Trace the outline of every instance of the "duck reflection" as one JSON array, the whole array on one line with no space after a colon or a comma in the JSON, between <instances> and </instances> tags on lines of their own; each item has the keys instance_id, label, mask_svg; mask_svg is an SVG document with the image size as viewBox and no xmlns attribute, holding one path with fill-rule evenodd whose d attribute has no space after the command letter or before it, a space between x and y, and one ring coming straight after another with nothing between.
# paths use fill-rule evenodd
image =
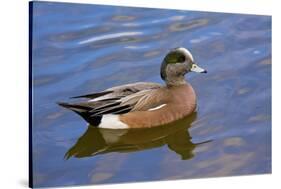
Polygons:
<instances>
[{"instance_id":1,"label":"duck reflection","mask_svg":"<svg viewBox=\"0 0 281 189\"><path fill-rule=\"evenodd\" d=\"M65 156L66 159L73 157L79 158L93 156L100 154L104 154L114 152L126 152L124 153L140 151L160 147L166 145L168 146L168 148L178 154L183 160L190 159L194 156L193 151L198 144L191 143L191 137L188 131L188 129L193 121L196 119L196 113L194 113L189 116L170 124L165 125L157 127L141 129L105 129L94 127L89 124L87 131L79 138L74 146L69 149Z\"/></svg>"}]
</instances>

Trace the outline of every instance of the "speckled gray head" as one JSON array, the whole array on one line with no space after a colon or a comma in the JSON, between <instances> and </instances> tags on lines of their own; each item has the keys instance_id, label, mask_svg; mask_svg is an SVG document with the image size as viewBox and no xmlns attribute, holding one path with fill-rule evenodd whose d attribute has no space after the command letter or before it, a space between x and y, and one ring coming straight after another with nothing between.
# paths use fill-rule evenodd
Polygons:
<instances>
[{"instance_id":1,"label":"speckled gray head","mask_svg":"<svg viewBox=\"0 0 281 189\"><path fill-rule=\"evenodd\" d=\"M196 64L192 55L189 50L186 49L182 47L172 49L165 57L162 63L161 68L161 78L165 81L167 85L178 85L185 84L186 82L184 78L184 75L189 72L206 73L207 73L207 71L201 68Z\"/></svg>"}]
</instances>

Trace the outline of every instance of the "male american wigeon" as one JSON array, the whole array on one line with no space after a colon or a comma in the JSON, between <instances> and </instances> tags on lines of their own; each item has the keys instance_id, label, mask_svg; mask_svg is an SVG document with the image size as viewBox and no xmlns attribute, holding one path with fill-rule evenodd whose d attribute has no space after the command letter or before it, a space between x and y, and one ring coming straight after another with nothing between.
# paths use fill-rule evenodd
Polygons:
<instances>
[{"instance_id":1,"label":"male american wigeon","mask_svg":"<svg viewBox=\"0 0 281 189\"><path fill-rule=\"evenodd\" d=\"M195 62L192 55L187 49L180 47L171 50L165 57L161 66L161 78L165 81L165 85L163 86L157 83L145 82L141 82L123 85L110 88L98 93L89 94L80 96L72 97L75 98L86 98L87 100L77 103L66 103L60 102L58 104L75 112L84 118L89 124L102 128L118 129L137 128L147 128L167 124L189 115L196 110L196 95L193 88L185 79L185 74L191 71L201 73L207 73L207 71L199 67Z\"/></svg>"}]
</instances>

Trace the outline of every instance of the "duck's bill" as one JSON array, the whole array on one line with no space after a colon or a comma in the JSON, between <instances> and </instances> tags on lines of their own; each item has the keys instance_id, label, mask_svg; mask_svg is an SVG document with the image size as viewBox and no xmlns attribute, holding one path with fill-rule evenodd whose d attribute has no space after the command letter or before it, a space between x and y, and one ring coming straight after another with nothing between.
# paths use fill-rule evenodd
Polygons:
<instances>
[{"instance_id":1,"label":"duck's bill","mask_svg":"<svg viewBox=\"0 0 281 189\"><path fill-rule=\"evenodd\" d=\"M207 73L207 70L204 69L200 67L196 64L192 64L192 66L190 70L190 71L200 73Z\"/></svg>"}]
</instances>

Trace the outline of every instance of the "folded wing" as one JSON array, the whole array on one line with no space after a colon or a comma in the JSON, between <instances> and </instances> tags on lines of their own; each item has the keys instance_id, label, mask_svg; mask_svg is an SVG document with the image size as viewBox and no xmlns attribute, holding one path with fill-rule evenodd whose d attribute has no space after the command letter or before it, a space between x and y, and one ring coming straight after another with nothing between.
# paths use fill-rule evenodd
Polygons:
<instances>
[{"instance_id":1,"label":"folded wing","mask_svg":"<svg viewBox=\"0 0 281 189\"><path fill-rule=\"evenodd\" d=\"M77 96L71 98L85 98L88 100L83 100L80 102L73 103L69 103L59 102L58 104L75 112L82 116L85 120L91 123L92 120L99 120L94 122L96 125L100 120L103 114L123 114L131 111L135 111L142 110L147 107L142 106L142 101L145 101L151 97L153 92L162 86L156 83L139 82L139 83L128 84L116 87L110 88L102 92L83 95Z\"/></svg>"}]
</instances>

